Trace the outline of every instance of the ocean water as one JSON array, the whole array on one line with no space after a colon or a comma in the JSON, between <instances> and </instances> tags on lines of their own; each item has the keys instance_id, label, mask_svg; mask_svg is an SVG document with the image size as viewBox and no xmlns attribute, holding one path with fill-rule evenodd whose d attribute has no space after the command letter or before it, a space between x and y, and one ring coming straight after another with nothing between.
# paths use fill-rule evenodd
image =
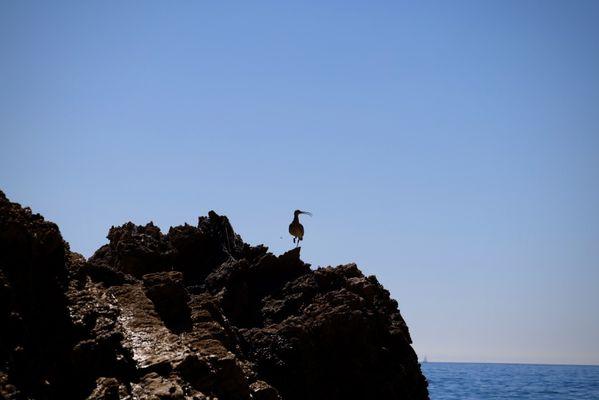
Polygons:
<instances>
[{"instance_id":1,"label":"ocean water","mask_svg":"<svg viewBox=\"0 0 599 400\"><path fill-rule=\"evenodd\" d=\"M482 400L499 399L522 400L588 400L599 399L599 366L549 365L461 363L445 363L430 362L421 364L423 372L429 382L429 391L431 400Z\"/></svg>"}]
</instances>

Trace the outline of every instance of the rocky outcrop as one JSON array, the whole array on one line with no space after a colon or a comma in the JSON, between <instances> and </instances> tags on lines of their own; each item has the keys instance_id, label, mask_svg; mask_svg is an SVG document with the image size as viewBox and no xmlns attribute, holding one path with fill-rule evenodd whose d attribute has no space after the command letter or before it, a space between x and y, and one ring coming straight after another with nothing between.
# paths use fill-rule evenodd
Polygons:
<instances>
[{"instance_id":1,"label":"rocky outcrop","mask_svg":"<svg viewBox=\"0 0 599 400\"><path fill-rule=\"evenodd\" d=\"M300 260L300 248L276 257L263 246L253 247L245 244L233 230L227 218L211 211L207 217L200 217L197 226L186 225L172 228L165 235L151 223L141 227L130 223L109 229L108 242L88 260L70 251L56 226L6 198L0 191L0 327L0 398L13 399L261 399L428 399L426 383L411 344L410 334L395 302L373 276L365 277L354 264L314 269Z\"/></svg>"}]
</instances>

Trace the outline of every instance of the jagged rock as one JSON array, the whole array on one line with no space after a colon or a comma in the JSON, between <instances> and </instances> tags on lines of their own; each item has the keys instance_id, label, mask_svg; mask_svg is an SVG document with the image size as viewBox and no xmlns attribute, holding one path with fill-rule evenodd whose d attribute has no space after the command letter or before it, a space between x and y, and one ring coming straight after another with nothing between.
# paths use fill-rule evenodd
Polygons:
<instances>
[{"instance_id":1,"label":"jagged rock","mask_svg":"<svg viewBox=\"0 0 599 400\"><path fill-rule=\"evenodd\" d=\"M125 398L129 396L129 391L127 387L117 379L105 377L101 377L96 380L96 386L92 393L87 399L90 400L117 400Z\"/></svg>"},{"instance_id":2,"label":"jagged rock","mask_svg":"<svg viewBox=\"0 0 599 400\"><path fill-rule=\"evenodd\" d=\"M179 400L192 399L189 397L185 396L185 392L177 378L162 376L154 372L146 375L138 382L132 384L132 393L134 398L142 400L166 400L168 399Z\"/></svg>"},{"instance_id":3,"label":"jagged rock","mask_svg":"<svg viewBox=\"0 0 599 400\"><path fill-rule=\"evenodd\" d=\"M183 274L177 271L147 274L143 276L144 290L146 295L153 303L156 311L162 320L169 329L179 331L189 329L191 324L190 315L190 309L188 305L189 297L184 285Z\"/></svg>"},{"instance_id":4,"label":"jagged rock","mask_svg":"<svg viewBox=\"0 0 599 400\"><path fill-rule=\"evenodd\" d=\"M109 229L109 244L103 246L88 260L70 250L55 225L10 201L0 191L0 327L0 399L219 399L223 400L332 399L428 399L425 379L421 373L408 330L395 302L373 276L366 278L354 264L313 270L301 261L299 248L276 257L263 246L252 247L242 242L227 218L212 212L198 220L198 226L185 225L171 228L166 236L152 223L140 227L130 223Z\"/></svg>"},{"instance_id":5,"label":"jagged rock","mask_svg":"<svg viewBox=\"0 0 599 400\"><path fill-rule=\"evenodd\" d=\"M280 398L278 391L267 383L259 380L251 384L250 387L252 398L256 400L279 400Z\"/></svg>"},{"instance_id":6,"label":"jagged rock","mask_svg":"<svg viewBox=\"0 0 599 400\"><path fill-rule=\"evenodd\" d=\"M172 263L174 256L174 251L168 242L164 238L159 229L151 222L144 226L137 226L130 222L120 227L112 227L107 237L110 241L109 245L103 247L91 258L90 263L98 265L108 265L114 269L123 273L132 275L137 278L141 278L146 273L168 270Z\"/></svg>"},{"instance_id":7,"label":"jagged rock","mask_svg":"<svg viewBox=\"0 0 599 400\"><path fill-rule=\"evenodd\" d=\"M57 226L18 204L12 203L0 191L0 301L0 374L6 374L7 380L3 385L3 391L31 396L40 397L52 397L67 383L62 378L62 372L70 369L67 356L70 350L71 326L68 316L65 293L67 274L65 254L69 248L63 241Z\"/></svg>"}]
</instances>

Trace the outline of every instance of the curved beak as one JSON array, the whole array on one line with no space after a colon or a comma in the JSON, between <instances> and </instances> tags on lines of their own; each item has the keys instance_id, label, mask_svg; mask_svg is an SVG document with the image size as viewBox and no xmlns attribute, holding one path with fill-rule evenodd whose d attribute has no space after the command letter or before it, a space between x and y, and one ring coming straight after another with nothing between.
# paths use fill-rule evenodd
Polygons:
<instances>
[{"instance_id":1,"label":"curved beak","mask_svg":"<svg viewBox=\"0 0 599 400\"><path fill-rule=\"evenodd\" d=\"M305 214L309 216L310 216L314 215L310 212L304 211L300 211L300 214Z\"/></svg>"}]
</instances>

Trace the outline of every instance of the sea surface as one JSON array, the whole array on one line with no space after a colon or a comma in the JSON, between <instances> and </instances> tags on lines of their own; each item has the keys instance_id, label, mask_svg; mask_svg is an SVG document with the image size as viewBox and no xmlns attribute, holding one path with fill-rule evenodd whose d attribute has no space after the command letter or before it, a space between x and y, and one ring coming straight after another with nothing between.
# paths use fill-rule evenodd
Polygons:
<instances>
[{"instance_id":1,"label":"sea surface","mask_svg":"<svg viewBox=\"0 0 599 400\"><path fill-rule=\"evenodd\" d=\"M422 364L422 370L429 383L429 391L431 400L446 400L463 399L479 400L500 399L523 400L588 400L599 399L599 366L549 365L462 363L448 363L428 362Z\"/></svg>"}]
</instances>

